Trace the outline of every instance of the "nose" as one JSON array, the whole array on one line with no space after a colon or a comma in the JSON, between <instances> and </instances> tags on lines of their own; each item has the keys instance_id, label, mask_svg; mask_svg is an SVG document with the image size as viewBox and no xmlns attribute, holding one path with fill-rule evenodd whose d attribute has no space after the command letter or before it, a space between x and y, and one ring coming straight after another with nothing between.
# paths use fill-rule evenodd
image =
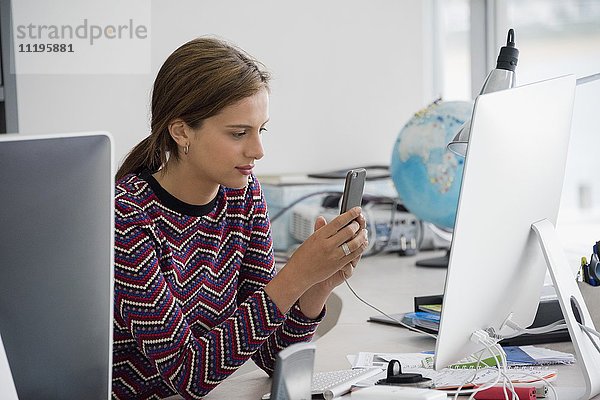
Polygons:
<instances>
[{"instance_id":1,"label":"nose","mask_svg":"<svg viewBox=\"0 0 600 400\"><path fill-rule=\"evenodd\" d=\"M250 140L246 149L246 155L250 158L252 158L256 160L260 160L264 155L264 148L263 148L261 135L257 132L257 133L253 134Z\"/></svg>"}]
</instances>

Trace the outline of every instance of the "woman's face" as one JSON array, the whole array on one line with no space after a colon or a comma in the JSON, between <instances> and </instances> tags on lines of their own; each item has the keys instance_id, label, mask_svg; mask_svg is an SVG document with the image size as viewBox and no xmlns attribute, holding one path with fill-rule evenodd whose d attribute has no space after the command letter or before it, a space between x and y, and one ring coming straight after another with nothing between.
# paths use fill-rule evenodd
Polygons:
<instances>
[{"instance_id":1,"label":"woman's face","mask_svg":"<svg viewBox=\"0 0 600 400\"><path fill-rule=\"evenodd\" d=\"M240 188L246 186L248 181L248 176L252 173L255 162L263 157L264 153L261 136L269 119L269 97L266 89L262 89L254 95L244 99L223 109L220 113L203 121L202 126L192 131L190 139L189 153L181 156L191 163L191 170L201 183L209 186L216 185L221 185L232 188Z\"/></svg>"}]
</instances>

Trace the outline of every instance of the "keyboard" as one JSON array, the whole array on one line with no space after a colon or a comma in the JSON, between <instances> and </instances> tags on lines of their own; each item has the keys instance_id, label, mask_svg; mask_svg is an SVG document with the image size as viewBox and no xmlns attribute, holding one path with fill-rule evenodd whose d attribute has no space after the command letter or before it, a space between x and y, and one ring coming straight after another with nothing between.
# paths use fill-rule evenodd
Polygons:
<instances>
[{"instance_id":1,"label":"keyboard","mask_svg":"<svg viewBox=\"0 0 600 400\"><path fill-rule=\"evenodd\" d=\"M311 395L313 399L321 399L330 400L346 394L350 392L353 385L361 381L375 376L383 372L383 369L377 368L371 368L369 369L349 369L325 372L314 373L312 382ZM270 393L267 393L260 399L265 400L270 400Z\"/></svg>"},{"instance_id":2,"label":"keyboard","mask_svg":"<svg viewBox=\"0 0 600 400\"><path fill-rule=\"evenodd\" d=\"M383 369L375 368L368 369L350 369L315 373L313 377L311 394L313 398L321 398L328 400L338 397L350 392L352 386L358 382L374 376L381 373Z\"/></svg>"}]
</instances>

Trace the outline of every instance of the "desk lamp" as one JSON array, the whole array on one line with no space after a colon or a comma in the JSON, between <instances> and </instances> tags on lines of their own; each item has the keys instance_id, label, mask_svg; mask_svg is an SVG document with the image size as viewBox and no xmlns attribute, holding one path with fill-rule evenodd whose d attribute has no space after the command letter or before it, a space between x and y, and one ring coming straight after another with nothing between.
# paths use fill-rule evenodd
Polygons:
<instances>
[{"instance_id":1,"label":"desk lamp","mask_svg":"<svg viewBox=\"0 0 600 400\"><path fill-rule=\"evenodd\" d=\"M514 30L509 28L506 46L502 47L498 55L496 68L491 71L487 77L480 91L480 95L515 87L515 69L517 64L519 52L514 43ZM447 144L447 149L461 157L465 157L471 128L472 115L459 129L457 133L450 143ZM416 261L416 265L427 267L447 267L449 262L450 250L449 248L445 255L440 257Z\"/></svg>"},{"instance_id":2,"label":"desk lamp","mask_svg":"<svg viewBox=\"0 0 600 400\"><path fill-rule=\"evenodd\" d=\"M515 48L514 37L514 30L509 28L506 46L502 47L498 56L496 68L492 70L486 79L481 89L479 94L485 94L515 87L516 79L515 71L518 60L519 50ZM471 123L472 117L463 124L451 142L448 143L447 149L461 157L465 157L467 145L470 135ZM577 86L598 80L600 79L600 73L596 73L591 75L576 79Z\"/></svg>"},{"instance_id":3,"label":"desk lamp","mask_svg":"<svg viewBox=\"0 0 600 400\"><path fill-rule=\"evenodd\" d=\"M491 71L485 81L481 89L479 95L489 93L511 88L515 86L516 79L515 70L518 60L519 50L515 48L514 37L514 30L509 28L506 46L502 47L498 56L496 68ZM467 145L469 139L471 126L472 117L463 124L454 138L447 146L447 149L460 156L465 157Z\"/></svg>"}]
</instances>

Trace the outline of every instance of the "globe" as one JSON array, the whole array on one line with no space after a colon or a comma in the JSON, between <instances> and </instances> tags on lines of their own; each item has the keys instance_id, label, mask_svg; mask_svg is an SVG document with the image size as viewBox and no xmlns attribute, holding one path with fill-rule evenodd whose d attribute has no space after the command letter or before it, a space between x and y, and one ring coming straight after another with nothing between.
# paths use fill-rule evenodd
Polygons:
<instances>
[{"instance_id":1,"label":"globe","mask_svg":"<svg viewBox=\"0 0 600 400\"><path fill-rule=\"evenodd\" d=\"M390 173L395 187L404 206L418 218L442 228L453 229L457 207L464 162L464 158L456 155L445 148L447 143L451 141L463 123L471 117L473 103L464 101L437 101L415 114L404 126L399 133L393 149L390 167Z\"/></svg>"}]
</instances>

